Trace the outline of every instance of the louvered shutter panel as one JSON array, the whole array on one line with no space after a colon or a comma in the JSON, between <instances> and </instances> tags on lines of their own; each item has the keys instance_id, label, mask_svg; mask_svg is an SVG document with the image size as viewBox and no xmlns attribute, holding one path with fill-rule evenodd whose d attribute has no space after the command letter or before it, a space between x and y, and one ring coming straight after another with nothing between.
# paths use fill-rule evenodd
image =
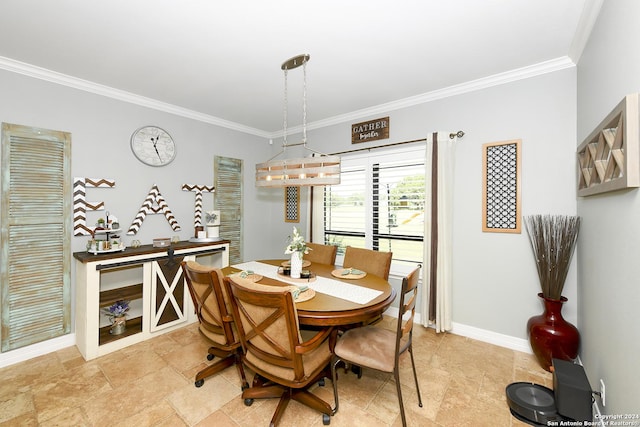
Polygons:
<instances>
[{"instance_id":1,"label":"louvered shutter panel","mask_svg":"<svg viewBox=\"0 0 640 427\"><path fill-rule=\"evenodd\" d=\"M220 210L221 214L220 236L230 241L229 261L231 265L239 263L243 261L242 250L242 200L243 193L242 184L243 181L242 160L218 156L214 157L214 182L215 190L214 197L216 210Z\"/></svg>"},{"instance_id":2,"label":"louvered shutter panel","mask_svg":"<svg viewBox=\"0 0 640 427\"><path fill-rule=\"evenodd\" d=\"M2 123L2 194L0 276L1 282L1 347L3 352L70 333L70 321L71 201L70 134Z\"/></svg>"}]
</instances>

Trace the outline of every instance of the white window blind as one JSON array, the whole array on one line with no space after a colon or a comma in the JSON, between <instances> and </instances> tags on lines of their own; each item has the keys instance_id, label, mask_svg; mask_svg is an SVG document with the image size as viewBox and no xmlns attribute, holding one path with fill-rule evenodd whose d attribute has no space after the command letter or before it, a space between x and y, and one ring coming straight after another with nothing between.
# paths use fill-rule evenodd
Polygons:
<instances>
[{"instance_id":1,"label":"white window blind","mask_svg":"<svg viewBox=\"0 0 640 427\"><path fill-rule=\"evenodd\" d=\"M323 214L324 221L322 233L326 244L333 244L339 247L338 254L343 256L346 246L352 246L393 252L394 265L421 263L423 258L423 246L425 202L425 181L424 144L417 148L389 151L381 151L342 157L341 184L324 187Z\"/></svg>"}]
</instances>

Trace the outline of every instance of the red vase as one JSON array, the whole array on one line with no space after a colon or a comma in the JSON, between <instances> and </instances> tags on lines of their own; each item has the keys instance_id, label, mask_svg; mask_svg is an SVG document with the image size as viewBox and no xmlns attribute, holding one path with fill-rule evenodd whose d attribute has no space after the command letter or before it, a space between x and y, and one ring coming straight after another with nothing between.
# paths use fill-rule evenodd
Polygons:
<instances>
[{"instance_id":1,"label":"red vase","mask_svg":"<svg viewBox=\"0 0 640 427\"><path fill-rule=\"evenodd\" d=\"M534 353L541 366L547 371L551 371L552 363L553 358L572 361L577 358L580 341L580 335L578 329L563 318L561 312L562 306L567 300L566 296L558 300L544 297L541 292L537 295L543 299L545 310L543 314L530 318L527 324L527 328L529 333L529 340Z\"/></svg>"}]
</instances>

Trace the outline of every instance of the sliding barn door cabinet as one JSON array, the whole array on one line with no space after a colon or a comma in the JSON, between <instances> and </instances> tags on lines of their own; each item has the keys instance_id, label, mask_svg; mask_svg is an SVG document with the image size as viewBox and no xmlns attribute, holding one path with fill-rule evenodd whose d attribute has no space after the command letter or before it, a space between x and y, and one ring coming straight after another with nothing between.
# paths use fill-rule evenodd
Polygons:
<instances>
[{"instance_id":1,"label":"sliding barn door cabinet","mask_svg":"<svg viewBox=\"0 0 640 427\"><path fill-rule=\"evenodd\" d=\"M180 242L173 244L168 248L154 248L151 244L135 248L128 248L122 251L100 254L81 252L74 253L76 264L76 312L75 327L77 347L87 361L197 321L191 299L180 266L182 260L195 260L204 265L221 268L229 266L229 241L222 240L217 242L203 243ZM120 300L127 300L130 308L127 313L125 331L120 334L113 334L110 318L106 312L111 305Z\"/></svg>"}]
</instances>

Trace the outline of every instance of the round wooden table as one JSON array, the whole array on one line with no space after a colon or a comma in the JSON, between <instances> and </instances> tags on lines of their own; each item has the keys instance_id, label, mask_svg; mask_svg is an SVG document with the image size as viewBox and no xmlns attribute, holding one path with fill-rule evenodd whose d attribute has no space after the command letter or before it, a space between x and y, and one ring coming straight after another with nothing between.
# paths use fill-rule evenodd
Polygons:
<instances>
[{"instance_id":1,"label":"round wooden table","mask_svg":"<svg viewBox=\"0 0 640 427\"><path fill-rule=\"evenodd\" d=\"M318 276L326 277L347 283L382 291L382 294L365 304L360 304L318 292L313 298L307 301L296 303L299 321L302 325L325 326L340 326L361 323L378 317L391 305L397 294L386 279L370 274L361 279L343 279L332 276L331 272L339 267L323 264L312 263L309 267L304 267ZM268 277L265 277L258 282L264 284L271 284L277 286L290 286L290 285ZM260 260L257 262L278 266L285 260ZM223 268L226 275L239 270L232 267Z\"/></svg>"}]
</instances>

